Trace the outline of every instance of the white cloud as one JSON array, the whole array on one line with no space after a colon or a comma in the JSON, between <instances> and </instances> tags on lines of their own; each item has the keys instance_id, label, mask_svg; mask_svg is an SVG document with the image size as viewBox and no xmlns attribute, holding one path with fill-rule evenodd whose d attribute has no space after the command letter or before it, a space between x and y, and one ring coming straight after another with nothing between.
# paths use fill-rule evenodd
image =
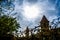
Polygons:
<instances>
[{"instance_id":1,"label":"white cloud","mask_svg":"<svg viewBox=\"0 0 60 40\"><path fill-rule=\"evenodd\" d=\"M16 1L15 8L15 10L19 13L20 11L20 14L24 14L23 10L23 6L24 7L27 5L31 6L34 5L38 6L39 10L39 14L37 18L32 20L32 19L28 21L24 16L20 16L22 17L22 20L20 20L21 22L20 21L21 25L22 26L29 26L27 25L34 26L39 24L37 24L41 19L42 15L46 15L46 16L49 20L50 21L51 21L56 18L57 18L57 12L55 6L56 5L51 3L47 0L39 0L34 4L35 3L32 4L29 2L25 0L23 0L23 4L22 5L18 5Z\"/></svg>"}]
</instances>

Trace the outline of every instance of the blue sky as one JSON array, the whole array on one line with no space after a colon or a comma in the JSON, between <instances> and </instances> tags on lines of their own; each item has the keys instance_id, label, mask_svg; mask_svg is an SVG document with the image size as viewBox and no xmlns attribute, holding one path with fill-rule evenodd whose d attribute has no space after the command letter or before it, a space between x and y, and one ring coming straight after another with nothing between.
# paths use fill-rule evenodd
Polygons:
<instances>
[{"instance_id":1,"label":"blue sky","mask_svg":"<svg viewBox=\"0 0 60 40\"><path fill-rule=\"evenodd\" d=\"M43 15L45 15L50 22L54 19L60 16L60 0L16 0L12 3L15 4L11 6L15 6L14 9L14 11L10 14L16 13L18 14L12 17L17 17L18 21L19 22L21 27L23 28L21 29L25 29L25 27L29 26L29 28L32 28L38 25L39 25L39 23ZM25 18L23 14L24 14L23 7L27 5L32 6L34 5L38 7L39 9L39 16L38 14L37 18L33 19L29 19L29 20ZM40 9L41 9L41 10L40 11Z\"/></svg>"}]
</instances>

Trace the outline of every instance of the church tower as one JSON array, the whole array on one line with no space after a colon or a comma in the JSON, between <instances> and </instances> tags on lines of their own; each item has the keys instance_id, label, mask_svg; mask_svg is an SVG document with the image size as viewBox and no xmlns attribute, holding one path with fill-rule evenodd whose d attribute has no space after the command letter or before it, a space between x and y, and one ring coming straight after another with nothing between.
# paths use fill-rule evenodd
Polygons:
<instances>
[{"instance_id":1,"label":"church tower","mask_svg":"<svg viewBox=\"0 0 60 40\"><path fill-rule=\"evenodd\" d=\"M25 32L26 38L30 37L29 36L29 28L27 26Z\"/></svg>"},{"instance_id":2,"label":"church tower","mask_svg":"<svg viewBox=\"0 0 60 40\"><path fill-rule=\"evenodd\" d=\"M40 23L41 31L42 35L41 33L42 37L42 40L44 40L48 39L49 40L50 31L49 30L49 22L45 16L43 16L41 22Z\"/></svg>"},{"instance_id":3,"label":"church tower","mask_svg":"<svg viewBox=\"0 0 60 40\"><path fill-rule=\"evenodd\" d=\"M49 30L49 22L45 16L43 16L41 21L40 24L41 28L41 32L45 32L45 31Z\"/></svg>"}]
</instances>

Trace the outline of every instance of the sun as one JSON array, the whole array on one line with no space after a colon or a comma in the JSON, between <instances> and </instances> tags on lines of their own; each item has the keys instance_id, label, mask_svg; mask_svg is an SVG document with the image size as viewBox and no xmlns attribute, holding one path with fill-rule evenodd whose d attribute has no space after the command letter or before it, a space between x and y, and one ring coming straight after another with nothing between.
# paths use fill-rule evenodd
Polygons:
<instances>
[{"instance_id":1,"label":"sun","mask_svg":"<svg viewBox=\"0 0 60 40\"><path fill-rule=\"evenodd\" d=\"M24 12L24 16L29 19L33 19L36 18L39 14L39 8L35 5L32 6L26 5L23 7Z\"/></svg>"}]
</instances>

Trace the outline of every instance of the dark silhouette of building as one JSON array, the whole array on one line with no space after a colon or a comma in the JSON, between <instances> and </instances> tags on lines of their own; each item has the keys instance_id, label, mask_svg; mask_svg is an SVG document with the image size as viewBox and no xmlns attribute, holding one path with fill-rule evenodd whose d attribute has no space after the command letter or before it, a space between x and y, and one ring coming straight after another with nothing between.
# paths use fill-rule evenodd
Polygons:
<instances>
[{"instance_id":1,"label":"dark silhouette of building","mask_svg":"<svg viewBox=\"0 0 60 40\"><path fill-rule=\"evenodd\" d=\"M50 29L49 22L45 16L43 16L41 22L40 21L41 32L40 31L41 36L41 40L47 40L45 39L50 40L51 38L50 37L51 33L50 35L50 31L49 27Z\"/></svg>"},{"instance_id":2,"label":"dark silhouette of building","mask_svg":"<svg viewBox=\"0 0 60 40\"><path fill-rule=\"evenodd\" d=\"M49 22L47 18L44 16L43 16L41 21L40 21L41 33L40 31L41 39L39 40L60 40L60 34L59 30L60 28L58 28L52 29L50 25L49 27Z\"/></svg>"},{"instance_id":3,"label":"dark silhouette of building","mask_svg":"<svg viewBox=\"0 0 60 40\"><path fill-rule=\"evenodd\" d=\"M27 27L25 31L26 38L29 38L29 28Z\"/></svg>"}]
</instances>

